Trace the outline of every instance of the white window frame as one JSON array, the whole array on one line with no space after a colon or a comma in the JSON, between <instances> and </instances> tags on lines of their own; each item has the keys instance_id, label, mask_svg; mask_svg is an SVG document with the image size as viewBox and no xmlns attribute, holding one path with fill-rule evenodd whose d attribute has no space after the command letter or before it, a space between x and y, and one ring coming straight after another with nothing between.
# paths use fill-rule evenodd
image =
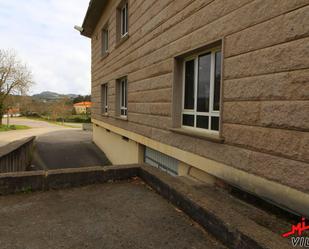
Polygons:
<instances>
[{"instance_id":1,"label":"white window frame","mask_svg":"<svg viewBox=\"0 0 309 249\"><path fill-rule=\"evenodd\" d=\"M120 117L125 118L127 118L127 109L128 111L127 104L127 87L128 85L127 78L123 78L119 80L119 99L120 113ZM122 114L122 111L124 111L125 115ZM124 90L122 89L124 86ZM123 93L124 91L124 95L123 97ZM122 104L123 102L124 104L124 105Z\"/></svg>"},{"instance_id":2,"label":"white window frame","mask_svg":"<svg viewBox=\"0 0 309 249\"><path fill-rule=\"evenodd\" d=\"M121 7L120 12L120 21L121 29L120 27L121 33L121 38L125 37L128 33L128 2L125 2L123 6Z\"/></svg>"},{"instance_id":3,"label":"white window frame","mask_svg":"<svg viewBox=\"0 0 309 249\"><path fill-rule=\"evenodd\" d=\"M213 110L214 93L215 73L215 56L216 52L221 52L222 56L222 51L221 46L215 48L203 51L190 56L184 59L183 66L183 75L182 102L181 125L182 128L190 129L196 131L205 132L214 134L218 135L220 130L220 111ZM200 55L206 54L211 52L211 64L210 83L210 87L209 92L210 90L209 103L209 112L197 112L197 102L198 72L199 62L198 60ZM186 62L194 59L194 109L184 109L185 99L185 90ZM201 128L197 127L197 116L209 116L208 125L208 129ZM194 126L189 126L183 125L183 115L185 114L190 115L194 115ZM219 117L219 131L211 130L211 117ZM221 68L221 75L222 73L222 66ZM222 57L221 60L222 62Z\"/></svg>"},{"instance_id":4,"label":"white window frame","mask_svg":"<svg viewBox=\"0 0 309 249\"><path fill-rule=\"evenodd\" d=\"M102 84L102 90L101 88L102 94L102 113L105 115L109 114L108 113L108 83L104 83L106 84Z\"/></svg>"},{"instance_id":5,"label":"white window frame","mask_svg":"<svg viewBox=\"0 0 309 249\"><path fill-rule=\"evenodd\" d=\"M106 27L102 29L102 55L103 55L109 52L109 31L107 27Z\"/></svg>"}]
</instances>

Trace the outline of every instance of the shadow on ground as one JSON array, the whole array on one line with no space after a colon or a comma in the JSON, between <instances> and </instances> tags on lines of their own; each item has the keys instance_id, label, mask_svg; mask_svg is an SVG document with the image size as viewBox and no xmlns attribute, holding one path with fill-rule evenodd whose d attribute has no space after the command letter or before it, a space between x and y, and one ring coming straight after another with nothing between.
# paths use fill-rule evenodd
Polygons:
<instances>
[{"instance_id":1,"label":"shadow on ground","mask_svg":"<svg viewBox=\"0 0 309 249\"><path fill-rule=\"evenodd\" d=\"M80 130L63 130L48 133L38 137L35 142L35 146L33 164L35 169L50 169L73 168L95 166L111 165L105 154L92 142L92 132Z\"/></svg>"}]
</instances>

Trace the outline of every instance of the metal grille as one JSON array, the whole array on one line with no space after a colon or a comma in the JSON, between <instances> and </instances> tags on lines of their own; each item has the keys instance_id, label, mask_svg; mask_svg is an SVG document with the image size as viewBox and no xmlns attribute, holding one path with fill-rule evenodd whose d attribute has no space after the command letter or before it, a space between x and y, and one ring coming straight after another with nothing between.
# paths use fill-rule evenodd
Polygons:
<instances>
[{"instance_id":1,"label":"metal grille","mask_svg":"<svg viewBox=\"0 0 309 249\"><path fill-rule=\"evenodd\" d=\"M178 175L178 160L175 159L157 151L146 147L145 152L145 163L160 169L170 174L175 176Z\"/></svg>"}]
</instances>

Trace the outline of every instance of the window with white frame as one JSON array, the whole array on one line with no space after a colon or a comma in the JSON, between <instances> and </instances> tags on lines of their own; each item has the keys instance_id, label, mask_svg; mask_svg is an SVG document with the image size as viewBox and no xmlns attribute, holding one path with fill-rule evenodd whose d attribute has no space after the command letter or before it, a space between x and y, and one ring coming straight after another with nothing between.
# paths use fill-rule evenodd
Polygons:
<instances>
[{"instance_id":1,"label":"window with white frame","mask_svg":"<svg viewBox=\"0 0 309 249\"><path fill-rule=\"evenodd\" d=\"M109 31L107 27L105 28L103 28L102 31L102 55L106 55L104 54L108 53L109 47Z\"/></svg>"},{"instance_id":2,"label":"window with white frame","mask_svg":"<svg viewBox=\"0 0 309 249\"><path fill-rule=\"evenodd\" d=\"M119 83L119 99L120 103L119 103L120 108L119 112L121 117L127 117L127 78L122 78L121 80L120 78L118 85Z\"/></svg>"},{"instance_id":3,"label":"window with white frame","mask_svg":"<svg viewBox=\"0 0 309 249\"><path fill-rule=\"evenodd\" d=\"M221 48L216 48L185 59L183 67L184 76L183 79L183 99L182 122L182 127L192 128L203 131L207 131L217 133L219 132L220 124L220 99L221 77Z\"/></svg>"},{"instance_id":4,"label":"window with white frame","mask_svg":"<svg viewBox=\"0 0 309 249\"><path fill-rule=\"evenodd\" d=\"M125 2L121 8L120 9L120 25L121 37L123 37L127 35L128 31L128 2Z\"/></svg>"},{"instance_id":5,"label":"window with white frame","mask_svg":"<svg viewBox=\"0 0 309 249\"><path fill-rule=\"evenodd\" d=\"M102 114L107 114L108 112L108 84L106 83L105 85L104 83L101 87L102 105Z\"/></svg>"}]
</instances>

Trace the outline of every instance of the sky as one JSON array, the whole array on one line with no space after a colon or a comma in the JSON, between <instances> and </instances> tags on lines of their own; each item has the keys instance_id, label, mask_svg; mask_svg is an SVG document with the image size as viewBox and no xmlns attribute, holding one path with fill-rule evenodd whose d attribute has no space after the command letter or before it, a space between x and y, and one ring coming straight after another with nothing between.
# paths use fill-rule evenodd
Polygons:
<instances>
[{"instance_id":1,"label":"sky","mask_svg":"<svg viewBox=\"0 0 309 249\"><path fill-rule=\"evenodd\" d=\"M81 26L90 0L0 0L0 49L13 49L21 60L28 65L32 72L35 83L29 94L39 93L43 91L52 91L63 94L67 94L71 93L84 95L91 93L90 70L90 40L82 36L73 27L77 25Z\"/></svg>"}]
</instances>

